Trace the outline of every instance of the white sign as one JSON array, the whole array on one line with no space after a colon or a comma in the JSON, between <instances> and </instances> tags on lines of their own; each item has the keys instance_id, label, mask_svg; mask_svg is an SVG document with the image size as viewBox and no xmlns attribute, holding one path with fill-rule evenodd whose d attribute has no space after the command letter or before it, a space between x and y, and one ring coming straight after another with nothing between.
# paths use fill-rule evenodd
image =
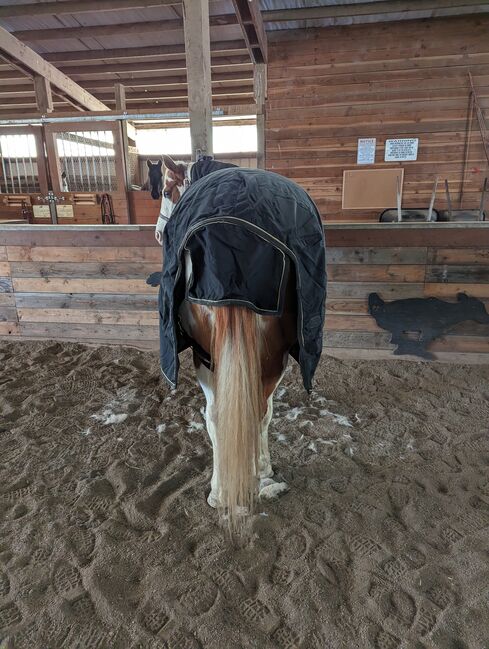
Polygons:
<instances>
[{"instance_id":1,"label":"white sign","mask_svg":"<svg viewBox=\"0 0 489 649\"><path fill-rule=\"evenodd\" d=\"M57 205L57 214L58 218L74 218L74 210L73 205Z\"/></svg>"},{"instance_id":2,"label":"white sign","mask_svg":"<svg viewBox=\"0 0 489 649\"><path fill-rule=\"evenodd\" d=\"M34 218L47 219L51 219L51 215L50 213L49 206L47 205L34 205L33 208L33 212Z\"/></svg>"},{"instance_id":3,"label":"white sign","mask_svg":"<svg viewBox=\"0 0 489 649\"><path fill-rule=\"evenodd\" d=\"M404 161L413 161L417 160L419 138L405 138L403 139L394 139L386 140L385 147L385 156L384 160L387 162Z\"/></svg>"},{"instance_id":4,"label":"white sign","mask_svg":"<svg viewBox=\"0 0 489 649\"><path fill-rule=\"evenodd\" d=\"M359 138L358 141L357 160L357 164L375 164L376 138Z\"/></svg>"}]
</instances>

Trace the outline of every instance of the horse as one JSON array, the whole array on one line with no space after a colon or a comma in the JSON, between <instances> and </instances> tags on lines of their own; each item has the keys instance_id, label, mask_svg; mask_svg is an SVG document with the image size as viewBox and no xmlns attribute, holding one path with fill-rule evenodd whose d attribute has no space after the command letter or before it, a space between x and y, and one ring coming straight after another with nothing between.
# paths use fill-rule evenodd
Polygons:
<instances>
[{"instance_id":1,"label":"horse","mask_svg":"<svg viewBox=\"0 0 489 649\"><path fill-rule=\"evenodd\" d=\"M148 176L144 184L142 185L141 190L147 191L151 191L151 195L154 200L158 200L161 196L163 180L163 175L162 168L163 162L160 158L155 164L151 160L147 160L148 172Z\"/></svg>"},{"instance_id":2,"label":"horse","mask_svg":"<svg viewBox=\"0 0 489 649\"><path fill-rule=\"evenodd\" d=\"M285 288L281 315L262 315L245 306L233 305L215 306L183 300L178 313L180 324L185 334L192 343L194 365L197 379L206 399L205 421L213 452L213 467L208 504L217 509L226 520L230 531L242 533L247 515L252 512L257 500L274 499L288 491L288 485L282 481L274 481L268 442L268 430L273 414L273 397L284 376L290 351L298 339L298 306L295 268L290 263L283 279ZM164 156L165 172L163 185L161 236L175 207L188 187L191 176L191 164L173 161L169 156ZM185 250L185 277L187 286L193 274L191 252Z\"/></svg>"}]
</instances>

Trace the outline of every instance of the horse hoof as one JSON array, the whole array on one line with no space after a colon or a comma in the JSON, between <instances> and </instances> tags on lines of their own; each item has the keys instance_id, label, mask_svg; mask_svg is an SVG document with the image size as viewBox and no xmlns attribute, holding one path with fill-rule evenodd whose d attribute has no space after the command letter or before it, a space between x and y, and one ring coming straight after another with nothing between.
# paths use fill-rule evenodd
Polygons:
<instances>
[{"instance_id":1,"label":"horse hoof","mask_svg":"<svg viewBox=\"0 0 489 649\"><path fill-rule=\"evenodd\" d=\"M287 483L283 482L278 483L273 481L266 480L265 482L269 482L271 483L260 488L259 497L262 500L272 500L276 499L288 491L289 491L289 487Z\"/></svg>"},{"instance_id":2,"label":"horse hoof","mask_svg":"<svg viewBox=\"0 0 489 649\"><path fill-rule=\"evenodd\" d=\"M215 509L219 508L219 502L218 498L214 495L212 491L211 491L208 496L207 498L207 502L209 506Z\"/></svg>"}]
</instances>

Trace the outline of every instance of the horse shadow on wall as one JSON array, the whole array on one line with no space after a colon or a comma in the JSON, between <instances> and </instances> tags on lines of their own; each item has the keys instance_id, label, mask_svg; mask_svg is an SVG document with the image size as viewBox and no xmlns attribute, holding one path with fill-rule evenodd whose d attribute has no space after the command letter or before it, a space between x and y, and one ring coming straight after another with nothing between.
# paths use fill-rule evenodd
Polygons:
<instances>
[{"instance_id":1,"label":"horse shadow on wall","mask_svg":"<svg viewBox=\"0 0 489 649\"><path fill-rule=\"evenodd\" d=\"M371 293L368 298L369 312L374 318L378 326L392 334L391 343L397 346L393 353L397 355L415 355L430 360L434 358L433 354L426 350L430 343L455 325L465 321L471 321L489 325L489 316L482 301L476 298L468 296L464 293L457 293L457 302L448 302L435 298L412 298L386 302L376 293Z\"/></svg>"}]
</instances>

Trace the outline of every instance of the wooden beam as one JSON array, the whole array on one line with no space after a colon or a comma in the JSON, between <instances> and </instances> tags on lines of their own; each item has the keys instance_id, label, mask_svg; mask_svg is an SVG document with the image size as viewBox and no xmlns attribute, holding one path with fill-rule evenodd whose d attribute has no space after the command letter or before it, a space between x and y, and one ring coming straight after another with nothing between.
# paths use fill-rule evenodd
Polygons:
<instances>
[{"instance_id":1,"label":"wooden beam","mask_svg":"<svg viewBox=\"0 0 489 649\"><path fill-rule=\"evenodd\" d=\"M265 136L265 105L267 93L267 66L263 63L254 65L254 95L257 108L257 164L258 168L265 169L266 165Z\"/></svg>"},{"instance_id":2,"label":"wooden beam","mask_svg":"<svg viewBox=\"0 0 489 649\"><path fill-rule=\"evenodd\" d=\"M172 70L186 70L186 63L185 58L171 61L156 61L138 62L112 63L81 66L79 65L67 67L63 66L59 68L63 72L71 77L78 75L87 75L108 74L112 75L121 73L161 71ZM232 65L242 65L250 63L248 55L239 55L218 59L218 64L213 67L218 67Z\"/></svg>"},{"instance_id":3,"label":"wooden beam","mask_svg":"<svg viewBox=\"0 0 489 649\"><path fill-rule=\"evenodd\" d=\"M123 112L126 110L126 94L124 85L120 83L115 83L114 87L116 110Z\"/></svg>"},{"instance_id":4,"label":"wooden beam","mask_svg":"<svg viewBox=\"0 0 489 649\"><path fill-rule=\"evenodd\" d=\"M267 38L260 9L258 0L232 0L234 5L238 21L240 24L253 62L259 64L267 62Z\"/></svg>"},{"instance_id":5,"label":"wooden beam","mask_svg":"<svg viewBox=\"0 0 489 649\"><path fill-rule=\"evenodd\" d=\"M151 7L179 5L181 0L88 0L70 1L63 0L59 2L49 2L22 4L15 4L0 7L0 18L20 16L29 16L47 14L53 15L70 14L104 11L117 11L125 9L139 9Z\"/></svg>"},{"instance_id":6,"label":"wooden beam","mask_svg":"<svg viewBox=\"0 0 489 649\"><path fill-rule=\"evenodd\" d=\"M184 29L182 20L169 20L112 24L74 27L64 27L49 29L22 30L11 33L20 40L30 42L41 42L59 39L80 38L96 38L100 36L115 36L132 34L139 35L146 33L160 33ZM224 26L237 24L237 19L234 14L213 15L209 19L210 26Z\"/></svg>"},{"instance_id":7,"label":"wooden beam","mask_svg":"<svg viewBox=\"0 0 489 649\"><path fill-rule=\"evenodd\" d=\"M134 58L142 58L149 57L153 59L165 57L176 57L185 55L185 48L184 44L177 44L173 45L167 45L143 47L132 47L109 49L74 51L68 51L48 53L43 54L43 58L51 62L59 62L66 64L71 62L104 60ZM216 61L222 56L232 52L239 51L240 55L247 51L246 43L242 40L229 40L225 41L216 41L211 44L211 52Z\"/></svg>"},{"instance_id":8,"label":"wooden beam","mask_svg":"<svg viewBox=\"0 0 489 649\"><path fill-rule=\"evenodd\" d=\"M410 14L422 11L434 12L445 9L466 9L474 7L489 11L489 3L485 0L385 0L381 2L363 2L352 4L332 5L315 7L283 9L263 11L262 15L264 22L274 22L336 18L359 17L374 15L386 17L390 14L402 13L404 18Z\"/></svg>"},{"instance_id":9,"label":"wooden beam","mask_svg":"<svg viewBox=\"0 0 489 649\"><path fill-rule=\"evenodd\" d=\"M0 53L4 56L13 61L15 65L20 66L24 69L29 76L39 75L45 78L54 86L73 100L83 108L90 110L104 110L108 108L105 105L71 79L24 44L2 27L0 27Z\"/></svg>"},{"instance_id":10,"label":"wooden beam","mask_svg":"<svg viewBox=\"0 0 489 649\"><path fill-rule=\"evenodd\" d=\"M43 114L45 114L53 111L54 107L50 83L45 77L35 74L33 78L34 84L34 88L36 99L37 109Z\"/></svg>"},{"instance_id":11,"label":"wooden beam","mask_svg":"<svg viewBox=\"0 0 489 649\"><path fill-rule=\"evenodd\" d=\"M212 137L212 101L209 10L209 0L183 0L183 8L185 43L187 67L188 101L190 120L192 159L197 160L200 154L212 155L213 150Z\"/></svg>"}]
</instances>

